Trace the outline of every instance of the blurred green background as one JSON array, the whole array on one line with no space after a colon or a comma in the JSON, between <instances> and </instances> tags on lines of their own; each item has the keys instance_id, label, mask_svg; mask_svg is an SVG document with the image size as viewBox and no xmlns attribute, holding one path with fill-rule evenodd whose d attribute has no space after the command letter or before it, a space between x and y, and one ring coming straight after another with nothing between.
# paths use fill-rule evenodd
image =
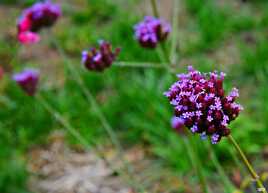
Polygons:
<instances>
[{"instance_id":1,"label":"blurred green background","mask_svg":"<svg viewBox=\"0 0 268 193\"><path fill-rule=\"evenodd\" d=\"M27 168L28 158L28 151L37 146L45 146L49 144L48 137L56 130L65 130L35 99L25 95L14 82L9 80L12 73L31 66L39 68L41 72L40 91L47 101L69 120L72 124L89 142L93 139L104 146L110 143L96 115L82 93L81 88L73 81L68 70L64 68L63 60L57 50L52 43L51 36L57 39L62 48L72 60L72 64L78 68L80 64L80 56L81 50L96 45L99 39L105 39L122 48L118 61L160 63L157 50L147 50L140 47L134 38L133 25L141 20L143 16L151 14L149 0L76 0L60 1L63 9L63 16L55 26L49 31L43 30L40 44L27 47L18 47L16 40L16 20L23 9L36 1L30 0L0 0L0 65L5 71L0 83L0 193L30 193L27 183L28 178L31 174ZM249 0L245 2L237 0L180 0L179 8L178 29L174 30L177 34L179 44L178 61L176 65L176 72L185 72L189 63L202 72L211 71L212 68L226 72L228 76L225 85L227 90L234 86L238 87L240 91L240 97L239 102L244 106L244 110L238 119L231 124L233 134L259 171L263 173L268 170L267 160L268 150L267 134L268 130L268 0ZM109 122L115 130L125 149L138 145L147 150L149 157L159 163L159 170L163 168L179 177L183 176L192 184L198 183L193 174L181 138L170 127L170 119L172 115L172 109L163 94L176 78L165 71L156 69L130 68L114 66L102 73L83 71L83 78L87 87L93 92L96 99ZM203 169L208 180L213 186L218 184L219 188L221 183L213 165L207 155L208 150L200 139L196 137L195 144L201 159ZM223 140L220 144L213 146L221 163L231 179L237 167L230 153L228 140ZM161 0L159 6L161 15L172 23L173 0ZM82 144L66 132L67 142L73 148L79 148ZM165 46L170 47L171 37ZM187 192L178 190L174 192Z\"/></svg>"}]
</instances>

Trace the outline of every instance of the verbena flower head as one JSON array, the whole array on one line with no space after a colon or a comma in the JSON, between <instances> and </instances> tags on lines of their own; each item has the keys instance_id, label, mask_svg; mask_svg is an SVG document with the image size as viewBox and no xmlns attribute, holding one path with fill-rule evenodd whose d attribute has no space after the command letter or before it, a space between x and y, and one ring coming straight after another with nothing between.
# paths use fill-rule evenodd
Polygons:
<instances>
[{"instance_id":1,"label":"verbena flower head","mask_svg":"<svg viewBox=\"0 0 268 193\"><path fill-rule=\"evenodd\" d=\"M179 117L173 116L171 119L171 127L176 130L176 132L180 133L181 134L185 134L184 129L185 125L184 127L184 119L183 119Z\"/></svg>"},{"instance_id":2,"label":"verbena flower head","mask_svg":"<svg viewBox=\"0 0 268 193\"><path fill-rule=\"evenodd\" d=\"M39 81L39 71L38 71L34 69L26 69L21 72L14 75L13 76L13 80L15 80L20 87L30 96L32 96L36 93L38 81Z\"/></svg>"},{"instance_id":3,"label":"verbena flower head","mask_svg":"<svg viewBox=\"0 0 268 193\"><path fill-rule=\"evenodd\" d=\"M178 76L179 80L173 84L169 90L163 94L170 100L170 104L174 107L175 116L183 120L186 127L191 130L191 132L200 134L201 138L205 138L209 135L213 145L219 142L223 136L227 136L230 134L230 130L227 125L237 117L242 109L240 105L235 102L236 98L239 96L237 88L233 88L231 92L226 96L223 85L225 74L214 72L208 74L202 73L189 66L189 72L186 74L179 74Z\"/></svg>"},{"instance_id":4,"label":"verbena flower head","mask_svg":"<svg viewBox=\"0 0 268 193\"><path fill-rule=\"evenodd\" d=\"M135 33L135 37L139 42L141 46L148 48L155 48L159 42L165 41L167 37L171 30L171 29L170 25L166 22L160 19L152 17L153 16L145 16L143 21L142 21L134 26Z\"/></svg>"},{"instance_id":5,"label":"verbena flower head","mask_svg":"<svg viewBox=\"0 0 268 193\"><path fill-rule=\"evenodd\" d=\"M116 48L113 52L112 47L112 45L108 42L104 41L100 41L99 44L99 49L93 48L92 48L89 50L84 50L82 53L82 64L89 70L98 71L102 71L106 68L112 65L112 64L118 55L120 51L120 48Z\"/></svg>"},{"instance_id":6,"label":"verbena flower head","mask_svg":"<svg viewBox=\"0 0 268 193\"><path fill-rule=\"evenodd\" d=\"M59 5L51 3L49 0L46 0L48 1L35 3L34 5L24 11L21 17L19 18L17 26L18 26L18 36L21 34L28 32L36 33L37 32L41 29L45 27L49 27L53 25L61 15L61 10Z\"/></svg>"}]
</instances>

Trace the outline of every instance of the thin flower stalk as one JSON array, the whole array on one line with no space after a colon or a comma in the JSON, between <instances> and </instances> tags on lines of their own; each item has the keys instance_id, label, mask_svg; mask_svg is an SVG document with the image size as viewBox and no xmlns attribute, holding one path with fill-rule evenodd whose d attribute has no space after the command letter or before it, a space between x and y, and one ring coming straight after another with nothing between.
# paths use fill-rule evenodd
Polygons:
<instances>
[{"instance_id":1,"label":"thin flower stalk","mask_svg":"<svg viewBox=\"0 0 268 193\"><path fill-rule=\"evenodd\" d=\"M239 154L243 162L251 176L254 182L256 183L257 191L263 193L267 193L267 191L260 178L257 173L254 169L252 165L250 163L246 156L236 141L232 136L233 135L229 135L228 138L230 142L235 148Z\"/></svg>"},{"instance_id":2,"label":"thin flower stalk","mask_svg":"<svg viewBox=\"0 0 268 193\"><path fill-rule=\"evenodd\" d=\"M246 170L245 166L241 163L235 154L234 149L228 148L229 149L229 153L230 153L233 160L239 170L242 174L244 176L246 176L247 171ZM255 190L255 189L252 183L248 184L250 188L250 189L253 193ZM241 189L243 189L243 187L238 187Z\"/></svg>"},{"instance_id":3,"label":"thin flower stalk","mask_svg":"<svg viewBox=\"0 0 268 193\"><path fill-rule=\"evenodd\" d=\"M174 65L177 64L178 60L178 56L177 49L179 41L178 40L178 27L179 9L180 0L174 0L173 9L173 14L172 29L173 31L171 35L171 47L169 56L169 60L173 66Z\"/></svg>"},{"instance_id":4,"label":"thin flower stalk","mask_svg":"<svg viewBox=\"0 0 268 193\"><path fill-rule=\"evenodd\" d=\"M117 61L119 62L114 62L114 64L113 65L118 67L122 67L139 68L147 68L162 69L166 69L165 65L169 65L166 63L159 63L143 62L133 62Z\"/></svg>"},{"instance_id":5,"label":"thin flower stalk","mask_svg":"<svg viewBox=\"0 0 268 193\"><path fill-rule=\"evenodd\" d=\"M72 126L64 117L47 102L41 94L38 94L35 96L37 101L57 120L62 126L66 128L69 133L78 140L81 145L87 150L89 150L93 151L89 142L74 128ZM101 152L103 152L96 142L92 141L90 142L93 144L94 144L97 151L94 151L94 152L98 157L104 161L106 165L114 171L119 173L121 176L125 176L128 184L132 186L133 187L137 187L137 183L136 185L131 178L128 173L121 169L117 169L113 167L113 163L110 163L110 161L106 159L105 155Z\"/></svg>"},{"instance_id":6,"label":"thin flower stalk","mask_svg":"<svg viewBox=\"0 0 268 193\"><path fill-rule=\"evenodd\" d=\"M71 64L69 59L63 50L55 39L52 39L53 43L57 49L64 60L64 63L72 74L73 77L82 90L88 101L91 105L94 112L95 112L103 126L109 137L112 143L115 147L117 151L118 156L121 160L124 165L124 166L128 173L131 177L134 182L135 179L133 173L133 169L126 159L124 158L122 146L113 129L108 122L106 118L100 109L100 108L93 95L90 90L86 87L80 75L80 72ZM144 189L141 184L137 183L137 188L142 192L144 192Z\"/></svg>"},{"instance_id":7,"label":"thin flower stalk","mask_svg":"<svg viewBox=\"0 0 268 193\"><path fill-rule=\"evenodd\" d=\"M169 57L167 55L167 51L164 43L161 43L160 46L161 51L159 51L160 53L159 55L160 59L163 58L165 59L165 62L169 62L170 63ZM159 18L160 16L158 9L156 0L151 0L150 3L151 1L151 5L154 17Z\"/></svg>"},{"instance_id":8,"label":"thin flower stalk","mask_svg":"<svg viewBox=\"0 0 268 193\"><path fill-rule=\"evenodd\" d=\"M158 11L157 4L156 0L151 0L151 4L154 16L158 18L160 17L158 16L160 16Z\"/></svg>"}]
</instances>

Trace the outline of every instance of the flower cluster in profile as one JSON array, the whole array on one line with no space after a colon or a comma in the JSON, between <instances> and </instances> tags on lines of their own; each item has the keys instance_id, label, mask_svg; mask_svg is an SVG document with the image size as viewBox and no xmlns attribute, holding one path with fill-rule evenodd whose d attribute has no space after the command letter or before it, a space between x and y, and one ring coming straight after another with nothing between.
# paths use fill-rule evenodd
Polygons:
<instances>
[{"instance_id":1,"label":"flower cluster in profile","mask_svg":"<svg viewBox=\"0 0 268 193\"><path fill-rule=\"evenodd\" d=\"M149 48L155 48L159 42L166 40L166 39L169 34L171 30L171 29L170 25L166 22L160 19L152 17L153 16L145 16L144 20L134 26L135 32L135 37L139 42L142 47Z\"/></svg>"},{"instance_id":2,"label":"flower cluster in profile","mask_svg":"<svg viewBox=\"0 0 268 193\"><path fill-rule=\"evenodd\" d=\"M25 44L29 44L39 42L40 38L37 32L41 29L43 28L52 26L57 20L60 17L61 13L61 9L59 5L51 3L49 0L46 0L48 1L35 3L34 5L29 8L26 9L20 17L18 21L17 27L18 29L18 39L21 43Z\"/></svg>"},{"instance_id":3,"label":"flower cluster in profile","mask_svg":"<svg viewBox=\"0 0 268 193\"><path fill-rule=\"evenodd\" d=\"M100 41L99 44L99 48L100 49L92 48L89 50L84 50L82 53L82 63L88 70L97 71L102 71L106 68L110 67L118 55L120 51L120 48L116 48L113 52L112 47L112 45L108 42L104 41Z\"/></svg>"},{"instance_id":4,"label":"flower cluster in profile","mask_svg":"<svg viewBox=\"0 0 268 193\"><path fill-rule=\"evenodd\" d=\"M39 81L39 71L35 70L36 69L32 69L28 68L30 69L26 69L19 73L13 75L13 81L14 79L17 83L23 90L26 93L30 96L32 96L36 93L38 81Z\"/></svg>"},{"instance_id":5,"label":"flower cluster in profile","mask_svg":"<svg viewBox=\"0 0 268 193\"><path fill-rule=\"evenodd\" d=\"M230 129L228 128L228 124L237 117L242 109L240 105L235 102L236 98L239 96L237 88L233 88L231 92L226 96L223 85L225 74L223 73L212 72L208 74L202 73L189 66L189 72L186 74L179 74L178 76L179 80L172 85L169 91L165 92L165 96L170 100L170 104L174 107L175 116L183 120L185 126L194 133L199 133L202 138L206 138L206 136L210 136L212 144L215 144L219 142L223 136L228 136L230 133Z\"/></svg>"}]
</instances>

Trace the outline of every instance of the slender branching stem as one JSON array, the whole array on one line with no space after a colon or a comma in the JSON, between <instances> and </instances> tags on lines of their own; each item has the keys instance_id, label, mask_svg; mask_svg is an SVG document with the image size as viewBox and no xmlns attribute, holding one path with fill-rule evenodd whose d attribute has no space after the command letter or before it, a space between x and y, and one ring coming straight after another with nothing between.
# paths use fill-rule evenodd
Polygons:
<instances>
[{"instance_id":1,"label":"slender branching stem","mask_svg":"<svg viewBox=\"0 0 268 193\"><path fill-rule=\"evenodd\" d=\"M243 176L245 176L247 172L245 167L239 160L236 155L234 151L236 150L229 148L228 147L229 153L230 153L232 158L238 169L239 169ZM253 192L255 192L255 188L251 182L249 185L250 186L250 190ZM244 187L240 187L241 189Z\"/></svg>"},{"instance_id":2,"label":"slender branching stem","mask_svg":"<svg viewBox=\"0 0 268 193\"><path fill-rule=\"evenodd\" d=\"M178 60L178 55L177 51L178 43L178 27L179 9L179 0L174 0L173 9L173 19L172 23L171 46L169 57L169 62L170 60L171 64L175 66Z\"/></svg>"},{"instance_id":3,"label":"slender branching stem","mask_svg":"<svg viewBox=\"0 0 268 193\"><path fill-rule=\"evenodd\" d=\"M158 11L157 4L156 0L151 0L151 3L153 14L155 17L159 18L159 16L160 16Z\"/></svg>"},{"instance_id":4,"label":"slender branching stem","mask_svg":"<svg viewBox=\"0 0 268 193\"><path fill-rule=\"evenodd\" d=\"M137 62L133 62L117 61L119 62L114 62L113 66L122 67L139 68L149 68L162 69L166 69L165 65L169 65L164 63L159 63L143 62L139 63Z\"/></svg>"},{"instance_id":5,"label":"slender branching stem","mask_svg":"<svg viewBox=\"0 0 268 193\"><path fill-rule=\"evenodd\" d=\"M35 97L38 101L53 117L63 126L67 129L70 134L76 138L79 142L83 146L87 149L91 149L90 145L81 135L77 130L73 128L69 122L57 111L45 100L41 94L37 94Z\"/></svg>"},{"instance_id":6,"label":"slender branching stem","mask_svg":"<svg viewBox=\"0 0 268 193\"><path fill-rule=\"evenodd\" d=\"M165 44L166 43L160 43L160 45L159 56L161 60L164 59L165 61L166 62L170 62L167 51ZM151 5L154 17L159 18L160 16L158 9L156 0L151 0L150 3L151 1Z\"/></svg>"},{"instance_id":7,"label":"slender branching stem","mask_svg":"<svg viewBox=\"0 0 268 193\"><path fill-rule=\"evenodd\" d=\"M267 191L262 182L256 171L255 171L253 167L250 163L246 156L236 141L232 136L233 135L229 135L228 138L231 143L235 148L239 154L241 158L252 178L255 183L256 183L257 189L258 192L267 193Z\"/></svg>"}]
</instances>

